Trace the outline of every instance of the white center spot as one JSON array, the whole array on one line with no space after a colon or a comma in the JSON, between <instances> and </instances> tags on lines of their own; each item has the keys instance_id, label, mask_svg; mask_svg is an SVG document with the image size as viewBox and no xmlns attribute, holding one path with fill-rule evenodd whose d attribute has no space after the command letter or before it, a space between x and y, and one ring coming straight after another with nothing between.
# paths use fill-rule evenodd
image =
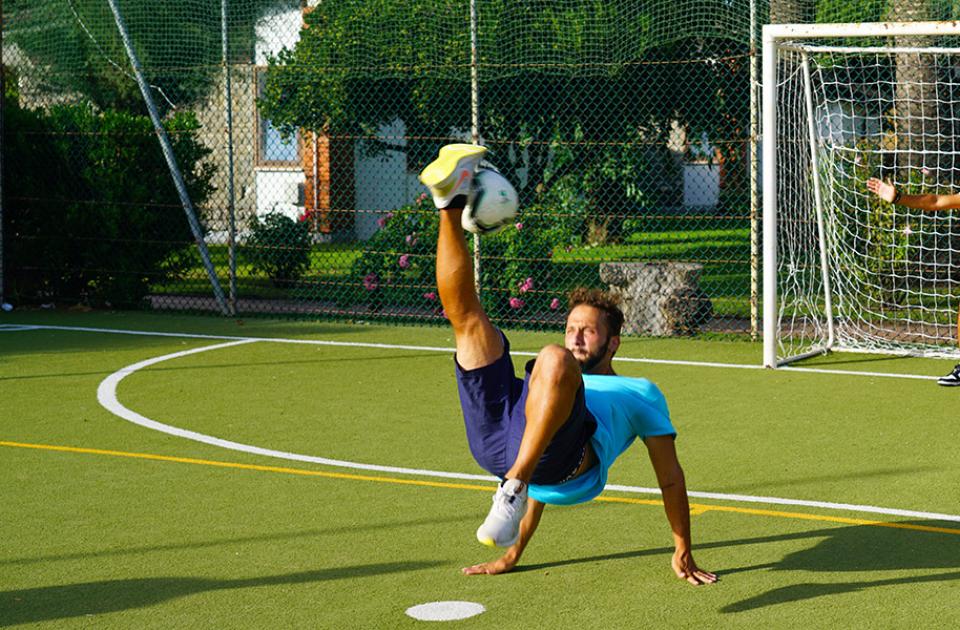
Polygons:
<instances>
[{"instance_id":1,"label":"white center spot","mask_svg":"<svg viewBox=\"0 0 960 630\"><path fill-rule=\"evenodd\" d=\"M460 601L442 601L422 604L411 607L406 610L406 614L415 619L425 621L451 621L464 619L478 615L486 611L485 607L479 603Z\"/></svg>"}]
</instances>

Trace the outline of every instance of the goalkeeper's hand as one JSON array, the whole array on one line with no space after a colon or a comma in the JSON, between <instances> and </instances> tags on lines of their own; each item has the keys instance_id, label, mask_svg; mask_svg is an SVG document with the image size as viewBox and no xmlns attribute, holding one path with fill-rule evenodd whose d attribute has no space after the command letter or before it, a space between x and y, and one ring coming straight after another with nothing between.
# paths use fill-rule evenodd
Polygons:
<instances>
[{"instance_id":1,"label":"goalkeeper's hand","mask_svg":"<svg viewBox=\"0 0 960 630\"><path fill-rule=\"evenodd\" d=\"M897 191L893 185L877 178L869 178L866 183L867 188L872 192L888 203L894 203L897 196Z\"/></svg>"}]
</instances>

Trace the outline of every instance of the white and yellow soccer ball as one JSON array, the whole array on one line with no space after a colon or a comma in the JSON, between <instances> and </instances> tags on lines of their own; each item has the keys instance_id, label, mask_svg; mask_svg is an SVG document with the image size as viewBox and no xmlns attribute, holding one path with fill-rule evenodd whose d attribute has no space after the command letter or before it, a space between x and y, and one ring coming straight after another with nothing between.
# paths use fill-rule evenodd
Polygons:
<instances>
[{"instance_id":1,"label":"white and yellow soccer ball","mask_svg":"<svg viewBox=\"0 0 960 630\"><path fill-rule=\"evenodd\" d=\"M475 174L467 204L461 216L462 227L469 232L482 235L494 233L513 223L517 215L518 205L518 196L516 191L507 179L494 169L481 166Z\"/></svg>"}]
</instances>

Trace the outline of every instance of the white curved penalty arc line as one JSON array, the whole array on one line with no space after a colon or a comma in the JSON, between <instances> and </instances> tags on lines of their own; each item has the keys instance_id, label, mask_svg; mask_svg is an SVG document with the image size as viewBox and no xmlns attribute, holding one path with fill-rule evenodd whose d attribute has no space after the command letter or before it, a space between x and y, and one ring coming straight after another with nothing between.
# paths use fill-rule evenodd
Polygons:
<instances>
[{"instance_id":1,"label":"white curved penalty arc line","mask_svg":"<svg viewBox=\"0 0 960 630\"><path fill-rule=\"evenodd\" d=\"M166 361L199 353L257 342L260 339L246 338L224 343L201 347L160 356L129 365L111 374L100 383L97 392L98 402L111 413L125 420L152 430L226 449L275 458L359 470L464 480L487 481L500 481L494 476L377 465L305 455L263 448L231 441L175 427L155 421L125 407L117 398L117 387L124 378L144 368ZM839 511L871 513L912 518L960 522L960 515L954 515L852 504L745 495L688 491L688 496L698 498L746 503L798 506ZM660 489L621 485L607 484L604 489L628 493L661 495Z\"/></svg>"},{"instance_id":2,"label":"white curved penalty arc line","mask_svg":"<svg viewBox=\"0 0 960 630\"><path fill-rule=\"evenodd\" d=\"M124 378L140 370L162 362L208 351L222 349L256 342L258 339L243 339L235 341L196 348L156 357L127 366L110 375L101 382L97 391L98 402L111 413L123 419L146 428L179 437L227 449L276 458L339 467L371 471L401 474L409 474L469 480L498 481L495 477L480 475L385 466L346 461L279 451L231 441L164 424L146 417L124 406L117 398L117 387Z\"/></svg>"}]
</instances>

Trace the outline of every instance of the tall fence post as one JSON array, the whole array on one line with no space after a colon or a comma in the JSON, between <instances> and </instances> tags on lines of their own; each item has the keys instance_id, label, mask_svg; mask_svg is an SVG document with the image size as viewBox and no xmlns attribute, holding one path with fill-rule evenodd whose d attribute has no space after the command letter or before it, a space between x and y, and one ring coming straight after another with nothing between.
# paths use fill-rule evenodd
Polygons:
<instances>
[{"instance_id":1,"label":"tall fence post","mask_svg":"<svg viewBox=\"0 0 960 630\"><path fill-rule=\"evenodd\" d=\"M142 94L169 169L173 179L204 266L211 284L215 298L223 315L229 315L229 309L221 286L210 258L208 249L203 237L203 233L187 190L168 137L165 131L148 85L144 77L140 63L134 50L116 0L108 0L116 24Z\"/></svg>"},{"instance_id":2,"label":"tall fence post","mask_svg":"<svg viewBox=\"0 0 960 630\"><path fill-rule=\"evenodd\" d=\"M759 220L759 162L758 140L760 131L759 126L759 101L757 97L758 81L758 67L759 57L757 45L757 0L750 0L750 34L749 38L750 62L750 136L749 151L750 173L750 268L751 272L750 299L750 332L752 341L758 339L759 323L759 298L760 254L759 235L760 231Z\"/></svg>"},{"instance_id":3,"label":"tall fence post","mask_svg":"<svg viewBox=\"0 0 960 630\"><path fill-rule=\"evenodd\" d=\"M478 62L479 58L478 49L478 18L476 0L471 0L470 5L471 59L471 124L472 140L474 144L479 144L480 137L479 128L479 83ZM475 287L479 296L481 289L481 248L479 235L475 234L473 238L474 270Z\"/></svg>"},{"instance_id":4,"label":"tall fence post","mask_svg":"<svg viewBox=\"0 0 960 630\"><path fill-rule=\"evenodd\" d=\"M4 233L3 227L4 219L3 188L3 160L4 144L3 140L4 128L3 120L5 93L5 70L3 52L3 30L4 26L3 11L3 2L0 0L0 304L6 304L5 300Z\"/></svg>"},{"instance_id":5,"label":"tall fence post","mask_svg":"<svg viewBox=\"0 0 960 630\"><path fill-rule=\"evenodd\" d=\"M227 0L221 0L222 61L224 76L224 93L226 124L227 154L228 166L228 218L229 222L228 235L229 284L229 307L230 315L237 315L236 241L235 193L234 168L232 102L231 76L229 58Z\"/></svg>"}]
</instances>

